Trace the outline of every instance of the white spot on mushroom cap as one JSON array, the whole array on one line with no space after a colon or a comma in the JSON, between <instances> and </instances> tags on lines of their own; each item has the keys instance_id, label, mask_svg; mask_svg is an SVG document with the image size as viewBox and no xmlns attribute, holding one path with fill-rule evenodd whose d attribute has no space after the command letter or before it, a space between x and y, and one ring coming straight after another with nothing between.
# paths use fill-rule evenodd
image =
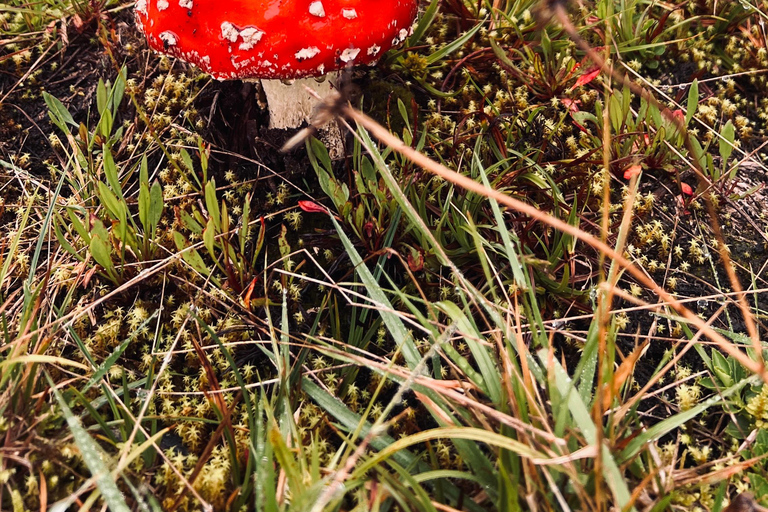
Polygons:
<instances>
[{"instance_id":1,"label":"white spot on mushroom cap","mask_svg":"<svg viewBox=\"0 0 768 512\"><path fill-rule=\"evenodd\" d=\"M222 37L227 40L234 43L237 39L239 35L239 31L237 29L232 23L226 21L221 23L221 27Z\"/></svg>"},{"instance_id":2,"label":"white spot on mushroom cap","mask_svg":"<svg viewBox=\"0 0 768 512\"><path fill-rule=\"evenodd\" d=\"M367 49L367 54L370 56L376 56L381 51L381 47L375 44L373 45Z\"/></svg>"},{"instance_id":3,"label":"white spot on mushroom cap","mask_svg":"<svg viewBox=\"0 0 768 512\"><path fill-rule=\"evenodd\" d=\"M316 47L307 47L309 48L304 48L295 54L296 59L300 61L310 59L314 57L320 53L320 49Z\"/></svg>"},{"instance_id":4,"label":"white spot on mushroom cap","mask_svg":"<svg viewBox=\"0 0 768 512\"><path fill-rule=\"evenodd\" d=\"M236 57L234 55L230 60L233 65L236 69L240 70L250 65L250 64L252 60L251 58L247 58L243 60L238 62Z\"/></svg>"},{"instance_id":5,"label":"white spot on mushroom cap","mask_svg":"<svg viewBox=\"0 0 768 512\"><path fill-rule=\"evenodd\" d=\"M145 16L147 16L148 15L147 2L146 0L138 0L135 7L136 11L141 14Z\"/></svg>"},{"instance_id":6,"label":"white spot on mushroom cap","mask_svg":"<svg viewBox=\"0 0 768 512\"><path fill-rule=\"evenodd\" d=\"M397 36L392 40L392 45L395 46L401 44L408 37L409 33L408 29L402 28L399 32Z\"/></svg>"},{"instance_id":7,"label":"white spot on mushroom cap","mask_svg":"<svg viewBox=\"0 0 768 512\"><path fill-rule=\"evenodd\" d=\"M239 45L239 49L245 51L252 49L261 39L265 33L254 27L247 27L239 32L240 38L241 36L244 42Z\"/></svg>"},{"instance_id":8,"label":"white spot on mushroom cap","mask_svg":"<svg viewBox=\"0 0 768 512\"><path fill-rule=\"evenodd\" d=\"M179 0L179 6L185 9L192 9L193 7L193 0Z\"/></svg>"},{"instance_id":9,"label":"white spot on mushroom cap","mask_svg":"<svg viewBox=\"0 0 768 512\"><path fill-rule=\"evenodd\" d=\"M176 46L178 40L177 35L170 31L165 31L160 33L158 37L159 37L166 47Z\"/></svg>"},{"instance_id":10,"label":"white spot on mushroom cap","mask_svg":"<svg viewBox=\"0 0 768 512\"><path fill-rule=\"evenodd\" d=\"M342 10L342 14L344 18L349 19L353 19L357 18L358 14L354 8L345 8L343 9Z\"/></svg>"},{"instance_id":11,"label":"white spot on mushroom cap","mask_svg":"<svg viewBox=\"0 0 768 512\"><path fill-rule=\"evenodd\" d=\"M325 17L325 12L324 7L321 1L317 0L312 2L309 7L309 12L313 15L319 17Z\"/></svg>"},{"instance_id":12,"label":"white spot on mushroom cap","mask_svg":"<svg viewBox=\"0 0 768 512\"><path fill-rule=\"evenodd\" d=\"M340 56L340 60L347 63L353 60L359 55L360 49L356 48L346 48Z\"/></svg>"},{"instance_id":13,"label":"white spot on mushroom cap","mask_svg":"<svg viewBox=\"0 0 768 512\"><path fill-rule=\"evenodd\" d=\"M162 11L168 8L170 4L169 4L168 0L158 0L157 5L158 11Z\"/></svg>"}]
</instances>

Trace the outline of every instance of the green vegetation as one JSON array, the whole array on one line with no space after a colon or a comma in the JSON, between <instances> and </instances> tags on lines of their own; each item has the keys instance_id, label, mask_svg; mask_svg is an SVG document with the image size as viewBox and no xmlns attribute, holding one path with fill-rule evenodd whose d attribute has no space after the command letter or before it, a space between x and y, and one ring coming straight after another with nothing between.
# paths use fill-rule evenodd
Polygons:
<instances>
[{"instance_id":1,"label":"green vegetation","mask_svg":"<svg viewBox=\"0 0 768 512\"><path fill-rule=\"evenodd\" d=\"M150 52L133 25L130 2L93 0L14 1L0 5L0 427L0 510L227 511L478 511L553 510L722 511L744 491L768 507L768 396L765 337L768 308L768 168L768 45L765 3L700 1L675 5L637 0L597 0L564 5L533 0L425 0L412 37L373 68L352 73L352 102L334 108L349 131L346 159L332 161L324 144L311 137L288 154L276 151L292 134L269 131L255 84L213 81L197 69Z\"/></svg>"}]
</instances>

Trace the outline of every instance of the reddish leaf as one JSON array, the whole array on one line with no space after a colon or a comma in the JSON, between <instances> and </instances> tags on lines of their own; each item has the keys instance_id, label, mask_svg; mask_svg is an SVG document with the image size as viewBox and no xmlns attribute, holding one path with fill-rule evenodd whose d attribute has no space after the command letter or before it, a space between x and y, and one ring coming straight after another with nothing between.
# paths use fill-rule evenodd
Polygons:
<instances>
[{"instance_id":1,"label":"reddish leaf","mask_svg":"<svg viewBox=\"0 0 768 512\"><path fill-rule=\"evenodd\" d=\"M407 261L409 268L413 272L421 271L424 267L424 257L422 253L418 251L411 251L407 256Z\"/></svg>"},{"instance_id":2,"label":"reddish leaf","mask_svg":"<svg viewBox=\"0 0 768 512\"><path fill-rule=\"evenodd\" d=\"M373 222L369 221L364 224L363 229L365 232L367 237L372 239L375 233L375 226Z\"/></svg>"},{"instance_id":3,"label":"reddish leaf","mask_svg":"<svg viewBox=\"0 0 768 512\"><path fill-rule=\"evenodd\" d=\"M244 301L243 301L246 307L249 307L251 301L251 297L258 279L254 277L247 289L245 295Z\"/></svg>"},{"instance_id":4,"label":"reddish leaf","mask_svg":"<svg viewBox=\"0 0 768 512\"><path fill-rule=\"evenodd\" d=\"M601 70L600 66L595 66L582 74L577 80L573 88L580 86L585 85L591 82L600 74Z\"/></svg>"},{"instance_id":5,"label":"reddish leaf","mask_svg":"<svg viewBox=\"0 0 768 512\"><path fill-rule=\"evenodd\" d=\"M575 112L579 112L579 106L578 106L580 102L579 100L574 100L567 98L561 98L560 100L563 105L571 112L573 113Z\"/></svg>"},{"instance_id":6,"label":"reddish leaf","mask_svg":"<svg viewBox=\"0 0 768 512\"><path fill-rule=\"evenodd\" d=\"M328 213L327 209L323 206L316 203L312 201L303 200L298 201L298 205L304 212L313 213Z\"/></svg>"},{"instance_id":7,"label":"reddish leaf","mask_svg":"<svg viewBox=\"0 0 768 512\"><path fill-rule=\"evenodd\" d=\"M692 187L686 183L682 182L681 185L681 190L684 195L692 196L694 192L693 191Z\"/></svg>"},{"instance_id":8,"label":"reddish leaf","mask_svg":"<svg viewBox=\"0 0 768 512\"><path fill-rule=\"evenodd\" d=\"M642 171L642 166L638 164L635 164L625 169L624 174L624 179L628 180L635 176L639 175Z\"/></svg>"}]
</instances>

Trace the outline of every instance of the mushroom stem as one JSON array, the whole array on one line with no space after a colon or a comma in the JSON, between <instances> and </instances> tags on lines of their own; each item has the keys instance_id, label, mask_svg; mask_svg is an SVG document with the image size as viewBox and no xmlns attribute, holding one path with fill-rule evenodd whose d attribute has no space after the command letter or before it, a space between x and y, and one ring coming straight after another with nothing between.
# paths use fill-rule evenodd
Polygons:
<instances>
[{"instance_id":1,"label":"mushroom stem","mask_svg":"<svg viewBox=\"0 0 768 512\"><path fill-rule=\"evenodd\" d=\"M312 77L294 80L289 85L278 79L261 79L260 83L266 99L270 118L269 129L295 129L310 121L318 100L306 90L308 88L316 92L319 97L327 97L332 91L332 87L330 77L320 83ZM319 129L319 137L328 149L330 157L335 160L344 156L342 136L338 126L335 122L331 122Z\"/></svg>"},{"instance_id":2,"label":"mushroom stem","mask_svg":"<svg viewBox=\"0 0 768 512\"><path fill-rule=\"evenodd\" d=\"M261 79L261 86L266 98L270 117L270 129L291 129L299 127L304 123L310 121L314 108L318 101L305 88L313 89L321 98L326 96L332 91L330 79L319 82L313 78L294 79L290 85L278 79Z\"/></svg>"}]
</instances>

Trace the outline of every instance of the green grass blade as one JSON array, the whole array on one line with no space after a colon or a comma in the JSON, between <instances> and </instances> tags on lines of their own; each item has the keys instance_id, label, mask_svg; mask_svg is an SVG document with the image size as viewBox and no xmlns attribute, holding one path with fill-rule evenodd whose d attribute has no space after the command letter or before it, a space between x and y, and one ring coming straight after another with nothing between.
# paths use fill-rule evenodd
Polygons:
<instances>
[{"instance_id":1,"label":"green grass blade","mask_svg":"<svg viewBox=\"0 0 768 512\"><path fill-rule=\"evenodd\" d=\"M597 427L591 417L588 409L577 390L573 387L572 382L566 371L557 361L553 359L555 384L559 394L566 402L576 427L581 431L587 443L594 445L597 441ZM608 447L604 445L601 447L604 477L616 500L616 505L623 510L630 502L631 495L624 477ZM548 357L548 352L543 348L538 354L542 365L547 365Z\"/></svg>"},{"instance_id":2,"label":"green grass blade","mask_svg":"<svg viewBox=\"0 0 768 512\"><path fill-rule=\"evenodd\" d=\"M90 471L98 489L111 512L130 512L130 508L128 507L109 470L104 461L105 459L100 448L83 427L79 419L71 410L50 376L46 373L48 381L70 429L76 444L81 453L83 461ZM63 512L68 509L70 504L66 501L52 505L51 512Z\"/></svg>"}]
</instances>

